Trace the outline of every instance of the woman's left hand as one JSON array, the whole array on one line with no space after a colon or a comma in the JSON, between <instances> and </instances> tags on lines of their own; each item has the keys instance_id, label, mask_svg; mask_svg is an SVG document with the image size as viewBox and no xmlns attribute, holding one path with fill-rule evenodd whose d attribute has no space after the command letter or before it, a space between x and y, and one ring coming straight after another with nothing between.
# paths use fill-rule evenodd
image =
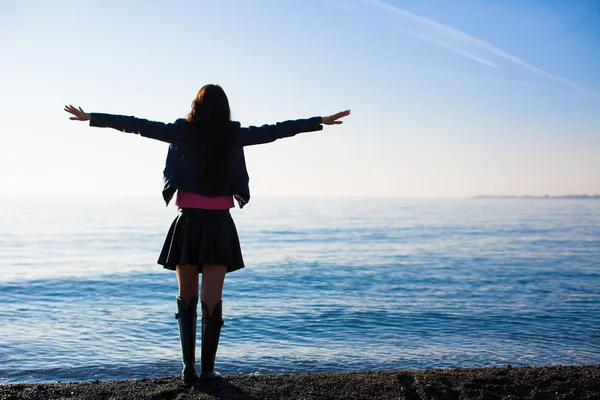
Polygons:
<instances>
[{"instance_id":1,"label":"woman's left hand","mask_svg":"<svg viewBox=\"0 0 600 400\"><path fill-rule=\"evenodd\" d=\"M71 120L83 121L87 121L91 119L91 116L87 113L84 112L81 108L81 107L77 108L71 105L67 106L65 106L64 110L75 116L68 118Z\"/></svg>"}]
</instances>

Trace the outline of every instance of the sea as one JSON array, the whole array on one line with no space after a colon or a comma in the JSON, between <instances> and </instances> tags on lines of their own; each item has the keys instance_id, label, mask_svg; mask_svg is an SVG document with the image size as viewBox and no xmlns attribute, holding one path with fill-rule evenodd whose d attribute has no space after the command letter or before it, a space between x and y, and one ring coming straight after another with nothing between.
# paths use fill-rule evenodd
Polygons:
<instances>
[{"instance_id":1,"label":"sea","mask_svg":"<svg viewBox=\"0 0 600 400\"><path fill-rule=\"evenodd\" d=\"M513 198L413 199L256 197L242 210L233 210L247 268L226 275L223 300L224 320L216 367L223 374L264 374L446 368L552 365L600 365L600 200L594 199ZM105 380L171 376L181 372L179 336L175 316L177 287L175 273L155 264L168 228L178 210L173 206L165 207L160 196L0 196L0 383Z\"/></svg>"}]
</instances>

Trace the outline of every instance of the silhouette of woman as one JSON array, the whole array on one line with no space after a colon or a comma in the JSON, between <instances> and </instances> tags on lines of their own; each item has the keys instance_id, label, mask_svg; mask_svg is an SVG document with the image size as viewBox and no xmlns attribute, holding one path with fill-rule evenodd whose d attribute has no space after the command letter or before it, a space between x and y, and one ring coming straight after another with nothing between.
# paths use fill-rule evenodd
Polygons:
<instances>
[{"instance_id":1,"label":"silhouette of woman","mask_svg":"<svg viewBox=\"0 0 600 400\"><path fill-rule=\"evenodd\" d=\"M201 378L207 380L221 375L213 369L222 325L222 292L225 274L243 268L244 264L237 232L229 211L236 199L241 209L250 199L249 182L243 150L245 146L268 143L300 133L321 130L324 125L342 124L340 119L350 114L349 109L329 116L289 121L258 127L241 127L240 123L231 120L229 102L221 86L211 84L201 88L193 101L187 118L166 124L128 116L84 112L81 107L65 106L71 120L90 121L90 126L113 128L169 143L169 147L164 172L163 198L168 205L175 194L179 211L168 232L157 263L176 272L179 290L176 316L179 328L183 362L182 379L189 383L197 378L195 363L196 326L199 284L199 274L203 274L200 297L202 313Z\"/></svg>"}]
</instances>

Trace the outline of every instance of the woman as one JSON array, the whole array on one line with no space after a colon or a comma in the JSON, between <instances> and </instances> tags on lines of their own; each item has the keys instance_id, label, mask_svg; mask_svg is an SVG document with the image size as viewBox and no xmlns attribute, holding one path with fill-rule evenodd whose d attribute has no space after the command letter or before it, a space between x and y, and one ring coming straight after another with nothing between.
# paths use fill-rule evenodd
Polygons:
<instances>
[{"instance_id":1,"label":"woman","mask_svg":"<svg viewBox=\"0 0 600 400\"><path fill-rule=\"evenodd\" d=\"M202 273L201 298L202 319L201 378L208 379L221 376L213 369L222 325L222 291L225 274L244 267L237 231L229 212L234 206L234 197L242 208L250 199L247 173L243 150L244 146L267 143L304 132L321 130L323 125L342 124L341 118L350 114L349 109L330 116L281 122L273 125L242 128L238 122L231 121L229 102L223 89L217 85L206 85L198 92L188 117L168 124L126 116L96 113L86 113L80 108L65 105L65 111L73 115L70 120L90 121L90 126L108 127L170 143L164 173L163 197L168 205L175 193L179 212L168 232L158 263L176 272L179 289L176 317L178 321L182 351L183 370L182 379L187 382L196 380L195 357L196 325L199 284L199 274Z\"/></svg>"}]
</instances>

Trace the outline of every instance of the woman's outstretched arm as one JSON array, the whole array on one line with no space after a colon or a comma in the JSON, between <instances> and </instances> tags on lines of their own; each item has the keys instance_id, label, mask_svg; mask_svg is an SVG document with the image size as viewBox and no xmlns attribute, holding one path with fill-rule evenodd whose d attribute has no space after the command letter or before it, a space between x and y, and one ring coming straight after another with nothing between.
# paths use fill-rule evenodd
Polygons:
<instances>
[{"instance_id":1,"label":"woman's outstretched arm","mask_svg":"<svg viewBox=\"0 0 600 400\"><path fill-rule=\"evenodd\" d=\"M345 110L329 116L280 122L275 124L258 127L253 126L240 129L239 141L242 146L261 144L269 143L281 138L290 137L303 132L308 132L322 130L323 128L322 124L327 125L334 125L343 123L340 119L349 115L351 110Z\"/></svg>"},{"instance_id":2,"label":"woman's outstretched arm","mask_svg":"<svg viewBox=\"0 0 600 400\"><path fill-rule=\"evenodd\" d=\"M169 143L176 143L182 140L184 130L178 122L168 124L127 116L97 113L87 113L83 111L81 107L77 108L71 105L64 107L65 111L73 115L70 119L78 121L90 121L90 126L99 127L107 127L135 134Z\"/></svg>"}]
</instances>

